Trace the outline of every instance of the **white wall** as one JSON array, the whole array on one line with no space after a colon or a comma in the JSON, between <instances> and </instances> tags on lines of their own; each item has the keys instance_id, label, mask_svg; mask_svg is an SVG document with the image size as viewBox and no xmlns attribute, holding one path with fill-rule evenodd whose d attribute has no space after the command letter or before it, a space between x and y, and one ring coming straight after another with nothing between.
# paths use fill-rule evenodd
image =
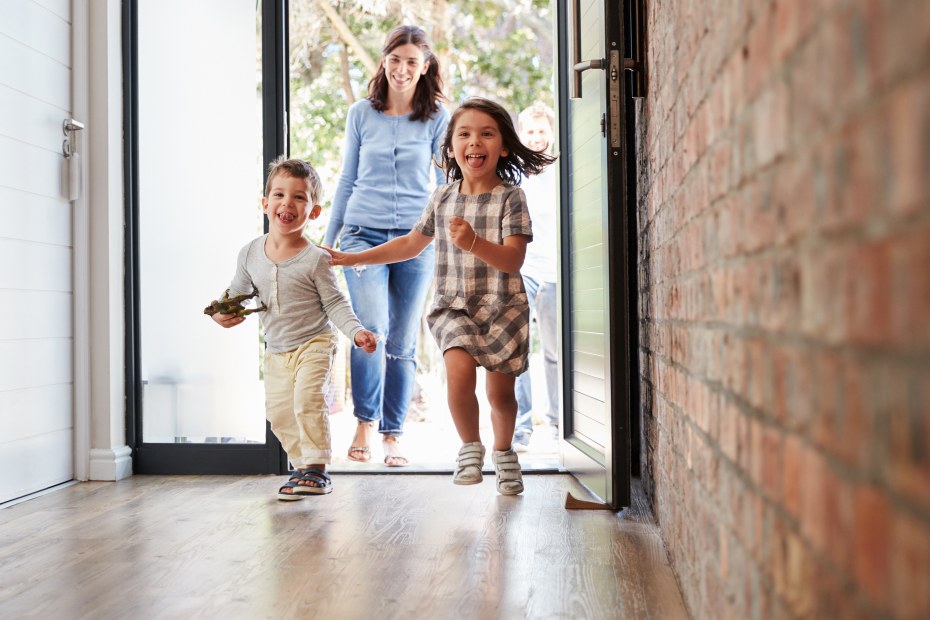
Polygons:
<instances>
[{"instance_id":1,"label":"white wall","mask_svg":"<svg viewBox=\"0 0 930 620\"><path fill-rule=\"evenodd\" d=\"M73 478L72 348L72 206L64 190L67 178L61 147L63 119L71 116L71 13L69 0L10 0L0 3L0 169L0 501L7 501Z\"/></svg>"},{"instance_id":2,"label":"white wall","mask_svg":"<svg viewBox=\"0 0 930 620\"><path fill-rule=\"evenodd\" d=\"M88 154L89 313L87 318L89 334L88 356L90 368L89 389L90 448L89 477L96 480L116 480L132 474L130 452L125 441L124 276L123 229L123 163L121 21L121 2L117 0L93 0L88 3L88 48L89 116L87 126Z\"/></svg>"}]
</instances>

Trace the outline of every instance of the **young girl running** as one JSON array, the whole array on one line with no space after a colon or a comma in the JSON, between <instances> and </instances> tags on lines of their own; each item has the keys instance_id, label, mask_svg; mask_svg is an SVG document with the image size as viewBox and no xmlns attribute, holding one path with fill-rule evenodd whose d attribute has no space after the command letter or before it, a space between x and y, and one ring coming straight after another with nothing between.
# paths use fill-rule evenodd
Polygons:
<instances>
[{"instance_id":1,"label":"young girl running","mask_svg":"<svg viewBox=\"0 0 930 620\"><path fill-rule=\"evenodd\" d=\"M435 297L426 321L443 354L447 377L448 405L462 443L453 480L457 484L481 483L485 449L479 436L479 408L476 393L476 366L487 369L486 387L494 436L492 456L500 494L511 495L524 491L519 459L511 447L517 409L514 388L515 378L528 368L529 308L520 270L532 231L524 193L518 185L523 175L539 174L554 158L523 145L505 108L481 97L466 100L451 117L442 146L442 161L449 183L436 189L420 219L409 233L359 253L345 253L326 248L332 256L331 264L344 266L391 263L413 258L436 239Z\"/></svg>"}]
</instances>

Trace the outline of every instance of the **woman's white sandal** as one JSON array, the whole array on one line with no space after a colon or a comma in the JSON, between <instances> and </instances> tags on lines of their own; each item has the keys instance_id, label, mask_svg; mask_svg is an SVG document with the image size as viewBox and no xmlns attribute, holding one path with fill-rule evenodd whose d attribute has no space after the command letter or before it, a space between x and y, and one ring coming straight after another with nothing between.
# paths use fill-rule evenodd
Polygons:
<instances>
[{"instance_id":1,"label":"woman's white sandal","mask_svg":"<svg viewBox=\"0 0 930 620\"><path fill-rule=\"evenodd\" d=\"M399 467L409 465L409 460L402 453L400 446L400 440L396 437L391 437L385 434L383 441L384 461L386 466L391 467Z\"/></svg>"},{"instance_id":2,"label":"woman's white sandal","mask_svg":"<svg viewBox=\"0 0 930 620\"><path fill-rule=\"evenodd\" d=\"M515 495L523 492L524 488L522 480L522 473L517 454L511 449L504 451L492 451L492 461L495 465L497 480L497 488L498 492L504 495Z\"/></svg>"},{"instance_id":3,"label":"woman's white sandal","mask_svg":"<svg viewBox=\"0 0 930 620\"><path fill-rule=\"evenodd\" d=\"M482 469L485 453L485 449L480 441L464 443L458 452L457 465L453 478L454 484L465 485L476 484L482 482Z\"/></svg>"}]
</instances>

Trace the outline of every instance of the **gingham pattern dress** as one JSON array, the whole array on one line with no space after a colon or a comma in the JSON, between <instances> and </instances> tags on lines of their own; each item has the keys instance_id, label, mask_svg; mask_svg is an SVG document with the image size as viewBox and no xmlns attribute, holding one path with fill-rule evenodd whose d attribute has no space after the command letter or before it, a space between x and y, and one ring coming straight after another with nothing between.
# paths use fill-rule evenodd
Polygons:
<instances>
[{"instance_id":1,"label":"gingham pattern dress","mask_svg":"<svg viewBox=\"0 0 930 620\"><path fill-rule=\"evenodd\" d=\"M474 357L477 363L488 370L517 376L528 368L529 342L529 307L521 275L505 273L489 265L472 254L455 246L448 237L449 218L456 215L469 222L479 236L499 245L505 237L520 234L532 238L531 222L524 193L519 187L503 183L484 195L467 195L459 193L460 180L435 189L426 209L414 229L427 236L434 237L436 245L435 296L426 321L441 351L460 346Z\"/></svg>"}]
</instances>

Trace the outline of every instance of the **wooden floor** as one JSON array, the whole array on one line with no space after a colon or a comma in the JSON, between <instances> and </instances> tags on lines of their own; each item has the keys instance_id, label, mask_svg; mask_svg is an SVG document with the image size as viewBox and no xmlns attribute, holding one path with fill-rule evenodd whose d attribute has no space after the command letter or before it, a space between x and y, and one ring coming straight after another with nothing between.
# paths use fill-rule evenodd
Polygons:
<instances>
[{"instance_id":1,"label":"wooden floor","mask_svg":"<svg viewBox=\"0 0 930 620\"><path fill-rule=\"evenodd\" d=\"M285 477L170 477L136 476L117 483L80 483L0 510L0 618L105 619L273 618L365 619L660 618L664 620L687 617L660 538L637 485L635 506L620 513L603 510L565 510L565 494L576 483L567 475L528 475L524 495L509 498L496 494L493 475L476 486L455 486L448 475L334 475L334 493L293 502L277 502L274 493Z\"/></svg>"}]
</instances>

